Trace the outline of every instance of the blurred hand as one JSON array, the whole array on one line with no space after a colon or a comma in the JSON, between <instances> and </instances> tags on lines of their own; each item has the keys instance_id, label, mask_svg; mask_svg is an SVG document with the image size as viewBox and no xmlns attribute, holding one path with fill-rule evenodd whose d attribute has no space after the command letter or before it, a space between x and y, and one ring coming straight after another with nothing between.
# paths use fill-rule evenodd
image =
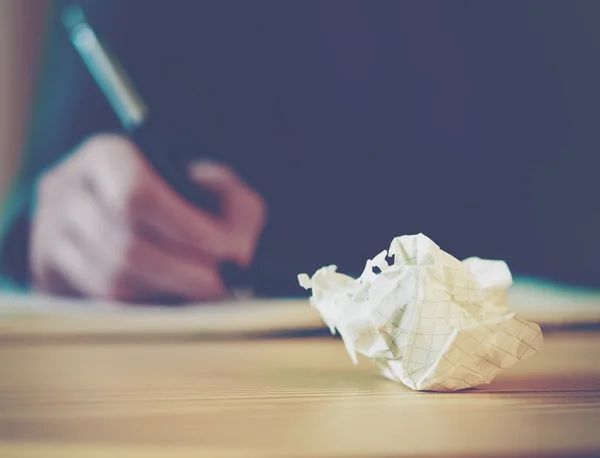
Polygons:
<instances>
[{"instance_id":1,"label":"blurred hand","mask_svg":"<svg viewBox=\"0 0 600 458\"><path fill-rule=\"evenodd\" d=\"M99 135L88 140L71 156L42 177L37 188L38 203L31 230L30 267L36 289L54 294L83 296L133 302L166 295L191 300L206 300L220 298L226 292L218 270L221 261L233 261L244 267L250 264L265 221L265 205L261 197L251 189L230 169L214 163L200 163L191 168L190 178L205 188L214 191L221 199L224 214L217 217L187 203L159 177L129 140L115 135Z\"/></svg>"}]
</instances>

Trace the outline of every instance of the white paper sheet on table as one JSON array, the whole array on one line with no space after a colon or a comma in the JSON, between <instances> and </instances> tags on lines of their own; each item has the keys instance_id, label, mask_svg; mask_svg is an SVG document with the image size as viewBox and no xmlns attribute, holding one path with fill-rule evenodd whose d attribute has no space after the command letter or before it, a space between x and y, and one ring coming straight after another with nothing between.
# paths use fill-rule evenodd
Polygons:
<instances>
[{"instance_id":1,"label":"white paper sheet on table","mask_svg":"<svg viewBox=\"0 0 600 458\"><path fill-rule=\"evenodd\" d=\"M512 283L512 275L504 262L470 258L461 262L442 250L426 236L419 234L394 238L388 252L384 251L368 262L362 275L357 279L338 273L335 266L328 266L318 270L311 279L305 274L299 275L299 284L312 291L311 302L333 332L337 330L343 339L350 357L356 362L356 352L371 358L386 377L398 381L415 390L453 391L488 383L501 371L534 354L542 349L542 334L539 326L509 312L506 291ZM394 256L394 264L388 265L386 255Z\"/></svg>"},{"instance_id":2,"label":"white paper sheet on table","mask_svg":"<svg viewBox=\"0 0 600 458\"><path fill-rule=\"evenodd\" d=\"M165 307L116 304L90 300L69 300L51 297L0 292L0 338L21 338L39 337L48 338L74 336L78 338L121 335L130 338L151 336L190 336L208 338L234 335L241 337L249 334L268 333L304 332L324 327L323 319L314 307L309 307L307 299L258 299L239 301L230 301L208 304L191 304L185 307ZM515 278L515 284L507 291L511 309L526 319L539 323L544 330L600 325L600 290L558 284L531 278Z\"/></svg>"},{"instance_id":3,"label":"white paper sheet on table","mask_svg":"<svg viewBox=\"0 0 600 458\"><path fill-rule=\"evenodd\" d=\"M243 337L251 335L303 332L315 330L324 327L317 311L308 306L306 300L236 300L176 307L130 305L94 300L71 300L45 296L17 295L0 295L0 338L23 338L40 337L49 338L115 336L140 337L162 337L166 336L208 338L219 336Z\"/></svg>"}]
</instances>

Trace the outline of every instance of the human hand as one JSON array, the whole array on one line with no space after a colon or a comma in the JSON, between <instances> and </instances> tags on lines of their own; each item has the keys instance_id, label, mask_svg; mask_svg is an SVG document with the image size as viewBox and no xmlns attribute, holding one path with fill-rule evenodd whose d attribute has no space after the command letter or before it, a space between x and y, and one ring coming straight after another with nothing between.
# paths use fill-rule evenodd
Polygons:
<instances>
[{"instance_id":1,"label":"human hand","mask_svg":"<svg viewBox=\"0 0 600 458\"><path fill-rule=\"evenodd\" d=\"M219 273L220 263L230 261L245 267L250 264L266 218L266 209L263 199L227 167L213 163L198 163L190 169L190 178L203 187L216 193L222 205L223 214L216 216L195 207L184 200L154 171L134 144L122 137L114 135L98 135L83 143L74 154L51 170L40 179L37 189L37 208L33 217L30 239L30 267L35 288L45 292L131 302L147 300L157 296L171 296L193 301L217 299L225 293L225 287Z\"/></svg>"}]
</instances>

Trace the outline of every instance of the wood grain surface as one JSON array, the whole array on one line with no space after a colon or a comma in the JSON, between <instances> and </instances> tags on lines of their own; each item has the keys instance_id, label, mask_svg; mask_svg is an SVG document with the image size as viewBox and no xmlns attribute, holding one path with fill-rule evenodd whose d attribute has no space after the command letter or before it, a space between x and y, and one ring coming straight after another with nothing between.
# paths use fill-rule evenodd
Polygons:
<instances>
[{"instance_id":1,"label":"wood grain surface","mask_svg":"<svg viewBox=\"0 0 600 458\"><path fill-rule=\"evenodd\" d=\"M0 457L71 457L120 456L131 457L178 456L237 457L242 456L354 457L363 456L595 456L600 453L600 333L547 333L543 352L501 374L491 385L453 394L414 392L379 376L366 359L354 366L346 355L341 341L331 338L164 342L85 341L64 343L24 341L0 344Z\"/></svg>"}]
</instances>

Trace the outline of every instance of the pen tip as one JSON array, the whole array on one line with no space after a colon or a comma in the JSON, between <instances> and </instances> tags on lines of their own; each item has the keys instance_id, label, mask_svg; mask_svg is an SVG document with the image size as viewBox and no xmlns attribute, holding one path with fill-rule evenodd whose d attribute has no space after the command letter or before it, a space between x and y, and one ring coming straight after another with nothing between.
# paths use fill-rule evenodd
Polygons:
<instances>
[{"instance_id":1,"label":"pen tip","mask_svg":"<svg viewBox=\"0 0 600 458\"><path fill-rule=\"evenodd\" d=\"M68 6L63 10L61 15L61 19L63 23L67 29L71 30L78 25L87 22L84 12L79 6L73 4Z\"/></svg>"}]
</instances>

